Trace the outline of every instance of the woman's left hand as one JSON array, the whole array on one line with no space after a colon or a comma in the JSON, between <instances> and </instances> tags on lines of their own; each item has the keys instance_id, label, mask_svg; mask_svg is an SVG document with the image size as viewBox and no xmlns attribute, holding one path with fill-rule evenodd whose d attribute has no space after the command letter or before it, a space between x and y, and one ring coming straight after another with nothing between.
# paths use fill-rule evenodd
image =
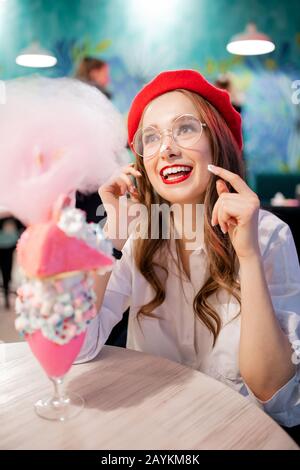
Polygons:
<instances>
[{"instance_id":1,"label":"woman's left hand","mask_svg":"<svg viewBox=\"0 0 300 470\"><path fill-rule=\"evenodd\" d=\"M260 203L258 196L252 191L241 177L236 174L217 166L210 165L211 172L223 179L218 179L216 183L216 187L219 197L214 206L212 214L212 227L218 223L223 233L228 233L233 246L239 259L248 257L260 255L258 239L258 218ZM238 193L230 193L225 181L227 181Z\"/></svg>"}]
</instances>

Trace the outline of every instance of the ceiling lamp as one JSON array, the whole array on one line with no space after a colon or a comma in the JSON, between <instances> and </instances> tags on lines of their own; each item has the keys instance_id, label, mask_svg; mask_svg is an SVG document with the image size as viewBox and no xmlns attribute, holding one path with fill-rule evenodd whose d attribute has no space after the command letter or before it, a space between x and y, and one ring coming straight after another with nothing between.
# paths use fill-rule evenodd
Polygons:
<instances>
[{"instance_id":1,"label":"ceiling lamp","mask_svg":"<svg viewBox=\"0 0 300 470\"><path fill-rule=\"evenodd\" d=\"M226 46L227 51L233 54L242 55L259 55L269 53L275 49L275 45L269 37L263 33L258 31L254 23L249 23L246 28L245 32L238 34L231 38L230 42Z\"/></svg>"},{"instance_id":2,"label":"ceiling lamp","mask_svg":"<svg viewBox=\"0 0 300 470\"><path fill-rule=\"evenodd\" d=\"M26 67L42 68L47 67L52 67L56 65L57 61L56 57L51 52L47 50L42 48L38 42L34 42L27 48L20 52L16 59L16 64Z\"/></svg>"}]
</instances>

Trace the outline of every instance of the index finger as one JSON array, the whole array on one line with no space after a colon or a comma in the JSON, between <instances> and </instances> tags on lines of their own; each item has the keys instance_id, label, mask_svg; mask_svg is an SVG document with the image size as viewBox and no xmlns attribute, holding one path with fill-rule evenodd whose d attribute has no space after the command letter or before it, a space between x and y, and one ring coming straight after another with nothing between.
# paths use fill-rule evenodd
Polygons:
<instances>
[{"instance_id":1,"label":"index finger","mask_svg":"<svg viewBox=\"0 0 300 470\"><path fill-rule=\"evenodd\" d=\"M223 179L231 184L231 185L238 193L243 194L248 193L252 193L252 191L243 179L238 175L237 174L218 166L212 165L208 165L208 170L214 174L219 176Z\"/></svg>"},{"instance_id":2,"label":"index finger","mask_svg":"<svg viewBox=\"0 0 300 470\"><path fill-rule=\"evenodd\" d=\"M135 163L130 163L122 168L123 173L128 174L135 174L139 176L141 176L141 173L135 168L134 167Z\"/></svg>"}]
</instances>

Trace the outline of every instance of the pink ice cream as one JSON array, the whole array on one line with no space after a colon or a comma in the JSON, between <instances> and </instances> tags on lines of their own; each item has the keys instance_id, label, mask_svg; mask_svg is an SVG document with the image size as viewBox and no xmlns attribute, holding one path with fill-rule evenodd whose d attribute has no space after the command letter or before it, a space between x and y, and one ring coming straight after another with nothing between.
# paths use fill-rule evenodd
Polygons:
<instances>
[{"instance_id":1,"label":"pink ice cream","mask_svg":"<svg viewBox=\"0 0 300 470\"><path fill-rule=\"evenodd\" d=\"M82 271L90 271L100 269L98 268L112 265L112 259L104 254L91 248L82 240L67 235L52 221L47 223L30 226L22 235L18 243L18 261L28 276L43 278L56 275L63 272Z\"/></svg>"},{"instance_id":2,"label":"pink ice cream","mask_svg":"<svg viewBox=\"0 0 300 470\"><path fill-rule=\"evenodd\" d=\"M27 278L18 290L18 295L16 306L18 317L16 321L16 327L24 336L28 342L32 351L46 372L51 377L61 377L67 372L79 353L85 337L87 325L97 313L95 302L96 298L94 293L92 271L102 273L111 270L114 260L111 254L111 245L104 239L100 228L94 224L87 224L85 220L85 214L80 210L68 207L62 207L60 216L54 211L53 216L50 221L29 226L22 235L17 246L18 261Z\"/></svg>"}]
</instances>

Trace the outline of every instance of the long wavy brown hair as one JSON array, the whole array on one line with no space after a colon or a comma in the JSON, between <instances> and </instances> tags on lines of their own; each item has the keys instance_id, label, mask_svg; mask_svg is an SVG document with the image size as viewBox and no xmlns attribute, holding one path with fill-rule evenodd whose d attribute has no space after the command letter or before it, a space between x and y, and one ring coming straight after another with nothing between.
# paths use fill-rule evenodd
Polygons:
<instances>
[{"instance_id":1,"label":"long wavy brown hair","mask_svg":"<svg viewBox=\"0 0 300 470\"><path fill-rule=\"evenodd\" d=\"M222 326L220 317L209 301L210 297L220 289L224 289L231 295L235 297L240 305L240 289L236 277L238 264L236 255L228 234L223 234L218 225L213 227L210 222L214 205L218 198L216 187L217 177L213 175L210 179L204 197L204 240L208 257L209 277L196 295L193 301L193 307L195 315L213 334L213 343L214 345ZM144 315L156 318L155 309L164 302L166 296L165 287L168 274L168 270L162 261L166 256L171 254L170 245L170 240L161 238L163 214L159 214L159 239L151 239L151 205L167 203L154 189L149 180L141 157L136 154L136 168L142 173L143 177L138 179L139 200L146 206L148 213L148 238L138 238L134 240L134 257L136 265L139 270L152 287L154 291L153 300L139 308L137 316ZM207 125L204 130L209 138L212 154L212 163L237 174L244 178L244 171L240 151L231 132L222 116L212 105L198 94L182 89L177 89L193 102L199 115L200 120ZM176 263L179 267L183 277L185 276L180 254L181 250L180 241L175 239L177 256ZM230 191L234 192L233 188L228 185ZM143 115L139 126L142 127Z\"/></svg>"}]
</instances>

